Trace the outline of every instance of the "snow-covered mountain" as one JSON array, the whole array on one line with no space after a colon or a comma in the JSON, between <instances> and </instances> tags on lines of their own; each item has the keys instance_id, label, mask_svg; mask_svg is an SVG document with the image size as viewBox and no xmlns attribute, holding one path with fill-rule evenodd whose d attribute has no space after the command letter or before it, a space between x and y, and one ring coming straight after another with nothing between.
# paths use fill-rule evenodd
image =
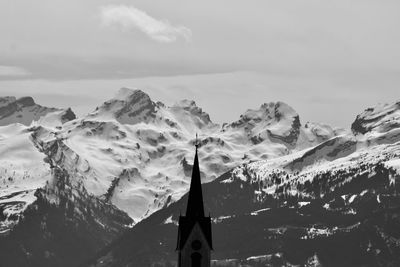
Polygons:
<instances>
[{"instance_id":1,"label":"snow-covered mountain","mask_svg":"<svg viewBox=\"0 0 400 267\"><path fill-rule=\"evenodd\" d=\"M357 117L351 127L353 132L356 134L364 134L373 132L382 133L390 131L391 129L395 129L400 127L400 101L395 103L389 104L381 104L373 108L369 108L359 115Z\"/></svg>"},{"instance_id":2,"label":"snow-covered mountain","mask_svg":"<svg viewBox=\"0 0 400 267\"><path fill-rule=\"evenodd\" d=\"M353 125L353 133L347 133L333 137L318 145L283 156L244 164L233 169L203 187L206 210L211 212L213 219L213 237L214 243L213 266L396 266L400 264L400 197L398 193L400 189L400 125L395 122L400 120L400 116L394 116L398 111L395 105L380 105L360 113ZM186 194L182 199L155 213L136 226L105 250L87 266L174 266L177 256L173 250L176 241L177 225L180 212L185 209L187 198ZM369 130L361 132L354 129L355 123L360 128ZM139 240L146 240L145 248Z\"/></svg>"},{"instance_id":3,"label":"snow-covered mountain","mask_svg":"<svg viewBox=\"0 0 400 267\"><path fill-rule=\"evenodd\" d=\"M24 261L16 263L11 260L10 266L32 266L32 262L40 262L40 266L74 266L110 242L126 228L159 227L147 222L157 222L160 218L162 227L175 228L174 224L164 224L164 221L173 222L184 202L183 196L188 189L196 133L198 133L200 146L199 153L202 177L214 195L209 204L218 224L226 219L261 213L256 211L268 208L271 203L282 203L297 191L301 190L301 197L313 201L318 197L314 188L325 188L325 184L313 185L314 178L329 172L333 184L337 173L343 173L349 168L361 167L364 161L373 166L381 165L380 157L384 158L390 166L395 166L396 150L400 135L400 129L394 121L399 120L397 105L377 106L360 114L353 124L351 130L336 129L324 124L309 122L303 123L295 110L283 102L274 102L263 104L259 108L246 111L237 121L220 125L213 122L208 114L190 100L180 101L171 106L153 101L144 91L122 88L114 98L105 102L83 117L76 118L71 110L53 110L24 125L9 120L7 125L0 127L0 216L0 248L7 247L4 242L12 244L7 251L15 251L12 255L25 256ZM65 235L60 235L60 231L69 233L70 238L77 238L91 251L87 255L78 254L82 247L69 246ZM154 250L165 256L166 247L163 245ZM235 256L225 252L219 255L220 260ZM109 257L111 265L119 263L115 257ZM65 242L56 248L57 241L64 238ZM278 208L290 208L286 203ZM392 127L385 127L389 119ZM131 235L135 236L138 230L133 230ZM36 232L35 236L29 236L29 232ZM245 253L238 258L243 259L243 255L256 256ZM136 241L143 240L136 236Z\"/></svg>"},{"instance_id":4,"label":"snow-covered mountain","mask_svg":"<svg viewBox=\"0 0 400 267\"><path fill-rule=\"evenodd\" d=\"M33 129L33 125L45 125L51 129L54 127L60 129L61 125L66 122L77 118L71 109L61 109L44 107L36 104L31 97L24 97L17 99L13 97L0 98L1 107L0 108L0 128L0 207L2 211L2 219L0 222L0 234L7 233L19 221L20 217L25 209L36 200L35 193L37 189L44 187L46 183L51 179L51 170L49 164L45 162L45 155L39 151L32 137Z\"/></svg>"},{"instance_id":5,"label":"snow-covered mountain","mask_svg":"<svg viewBox=\"0 0 400 267\"><path fill-rule=\"evenodd\" d=\"M148 216L155 211L177 200L187 191L191 167L192 153L196 133L198 133L201 149L203 176L205 181L211 181L220 175L244 162L277 157L315 145L334 136L336 132L328 126L308 123L302 127L298 114L289 106L281 102L264 104L257 110L249 110L236 122L221 126L211 121L210 116L206 113L193 101L183 100L169 107L160 102L154 102L142 91L122 88L113 99L107 101L85 117L64 124L62 129L51 135L40 136L45 142L57 140L61 143L60 150L76 154L80 159L72 158L70 163L68 158L64 158L64 165L76 165L77 171L82 178L82 183L89 193L109 201L128 214L137 222Z\"/></svg>"},{"instance_id":6,"label":"snow-covered mountain","mask_svg":"<svg viewBox=\"0 0 400 267\"><path fill-rule=\"evenodd\" d=\"M9 96L7 97L0 97L0 126L8 125L15 123L20 123L24 125L30 125L34 121L38 121L43 117L50 113L57 112L59 113L59 120L63 123L71 119L75 119L75 115L70 109L66 110L59 109L46 107L36 104L32 97L22 97L18 99Z\"/></svg>"}]
</instances>

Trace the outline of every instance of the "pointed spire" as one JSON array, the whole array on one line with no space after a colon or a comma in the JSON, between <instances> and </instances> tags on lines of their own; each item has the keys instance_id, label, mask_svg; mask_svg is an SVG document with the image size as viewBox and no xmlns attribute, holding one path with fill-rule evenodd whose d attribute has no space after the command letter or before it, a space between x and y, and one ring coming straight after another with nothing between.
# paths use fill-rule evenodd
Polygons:
<instances>
[{"instance_id":1,"label":"pointed spire","mask_svg":"<svg viewBox=\"0 0 400 267\"><path fill-rule=\"evenodd\" d=\"M198 144L197 133L196 135L196 139L195 148L196 146L194 162L193 164L192 175L189 194L188 199L186 214L187 217L204 217L204 211L202 191L199 165L198 156Z\"/></svg>"}]
</instances>

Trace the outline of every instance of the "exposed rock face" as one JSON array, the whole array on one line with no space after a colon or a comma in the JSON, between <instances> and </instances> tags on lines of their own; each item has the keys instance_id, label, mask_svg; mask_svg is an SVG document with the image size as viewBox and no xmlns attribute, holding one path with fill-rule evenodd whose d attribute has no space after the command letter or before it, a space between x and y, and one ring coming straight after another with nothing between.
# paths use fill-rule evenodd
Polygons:
<instances>
[{"instance_id":1,"label":"exposed rock face","mask_svg":"<svg viewBox=\"0 0 400 267\"><path fill-rule=\"evenodd\" d=\"M195 118L197 118L201 121L197 124L200 128L204 125L208 125L212 124L212 122L208 113L204 112L201 108L196 105L195 101L186 100L182 100L174 105L171 109L178 109L176 110L182 109L186 111L190 114Z\"/></svg>"},{"instance_id":2,"label":"exposed rock face","mask_svg":"<svg viewBox=\"0 0 400 267\"><path fill-rule=\"evenodd\" d=\"M0 119L6 118L7 117L16 112L18 108L17 102L15 97L2 97L4 98L0 98Z\"/></svg>"},{"instance_id":3,"label":"exposed rock face","mask_svg":"<svg viewBox=\"0 0 400 267\"><path fill-rule=\"evenodd\" d=\"M22 107L27 107L36 105L36 103L35 103L33 98L31 97L23 97L19 98L16 102L18 106L19 105Z\"/></svg>"},{"instance_id":4,"label":"exposed rock face","mask_svg":"<svg viewBox=\"0 0 400 267\"><path fill-rule=\"evenodd\" d=\"M54 108L45 107L40 105L36 104L32 97L22 97L18 99L14 97L0 97L0 126L2 126L14 123L20 123L26 125L30 125L34 121L38 121L47 115L56 112L61 112L64 114L62 119L62 123L69 121L76 118L75 114L73 113L71 109L65 110Z\"/></svg>"},{"instance_id":5,"label":"exposed rock face","mask_svg":"<svg viewBox=\"0 0 400 267\"><path fill-rule=\"evenodd\" d=\"M297 141L298 137L300 133L300 128L301 126L299 116L295 116L294 118L293 116L293 121L291 125L291 129L285 135L277 134L276 134L270 130L267 130L268 134L273 138L275 138L283 142L288 144L295 145Z\"/></svg>"},{"instance_id":6,"label":"exposed rock face","mask_svg":"<svg viewBox=\"0 0 400 267\"><path fill-rule=\"evenodd\" d=\"M62 123L63 123L73 120L77 118L74 112L73 112L71 108L69 108L61 115L61 119Z\"/></svg>"},{"instance_id":7,"label":"exposed rock face","mask_svg":"<svg viewBox=\"0 0 400 267\"><path fill-rule=\"evenodd\" d=\"M272 141L282 142L283 143L291 146L296 145L301 129L301 125L299 115L288 105L282 102L273 102L264 104L257 110L248 110L242 115L241 115L239 120L228 125L225 127L239 128L243 129L250 137L253 144L258 144L263 142L267 139L272 139Z\"/></svg>"},{"instance_id":8,"label":"exposed rock face","mask_svg":"<svg viewBox=\"0 0 400 267\"><path fill-rule=\"evenodd\" d=\"M140 90L131 90L126 88L122 88L114 98L108 101L104 102L104 104L97 108L90 116L96 118L102 117L109 118L114 118L121 123L126 124L135 124L141 122L147 122L153 118L154 118L156 105L150 98L147 94Z\"/></svg>"},{"instance_id":9,"label":"exposed rock face","mask_svg":"<svg viewBox=\"0 0 400 267\"><path fill-rule=\"evenodd\" d=\"M391 104L379 105L373 108L368 108L362 113L357 116L351 127L352 131L356 134L365 134L371 132L375 132L380 133L389 131L393 129L400 128L400 102L395 102L397 103Z\"/></svg>"}]
</instances>

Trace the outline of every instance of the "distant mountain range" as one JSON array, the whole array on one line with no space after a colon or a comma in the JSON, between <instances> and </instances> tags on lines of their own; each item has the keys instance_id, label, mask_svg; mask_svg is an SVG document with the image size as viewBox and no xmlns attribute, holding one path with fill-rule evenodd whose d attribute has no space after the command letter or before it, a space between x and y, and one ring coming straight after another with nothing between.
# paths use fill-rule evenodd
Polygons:
<instances>
[{"instance_id":1,"label":"distant mountain range","mask_svg":"<svg viewBox=\"0 0 400 267\"><path fill-rule=\"evenodd\" d=\"M199 155L205 194L206 206L214 219L214 266L397 266L400 262L400 203L399 190L400 146L400 102L368 108L357 116L349 129L336 129L324 124L302 121L295 110L283 102L266 103L257 109L246 111L237 121L220 125L212 122L209 115L192 101L184 100L169 107L160 102L154 102L144 91L122 88L114 98L105 102L87 115L78 119L71 109L42 108L29 97L18 99L11 97L0 98L0 212L0 266L154 266L174 266L177 216L184 210L194 151L195 133L199 135Z\"/></svg>"}]
</instances>

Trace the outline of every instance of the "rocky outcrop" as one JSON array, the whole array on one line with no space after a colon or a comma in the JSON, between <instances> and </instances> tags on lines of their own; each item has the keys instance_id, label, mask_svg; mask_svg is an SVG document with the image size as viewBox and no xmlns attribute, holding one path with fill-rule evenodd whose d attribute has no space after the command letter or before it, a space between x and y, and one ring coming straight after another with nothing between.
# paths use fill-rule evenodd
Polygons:
<instances>
[{"instance_id":1,"label":"rocky outcrop","mask_svg":"<svg viewBox=\"0 0 400 267\"><path fill-rule=\"evenodd\" d=\"M367 109L356 117L355 121L352 123L351 128L354 134L365 134L370 132L383 133L400 127L400 101L392 104L378 105L375 107Z\"/></svg>"}]
</instances>

